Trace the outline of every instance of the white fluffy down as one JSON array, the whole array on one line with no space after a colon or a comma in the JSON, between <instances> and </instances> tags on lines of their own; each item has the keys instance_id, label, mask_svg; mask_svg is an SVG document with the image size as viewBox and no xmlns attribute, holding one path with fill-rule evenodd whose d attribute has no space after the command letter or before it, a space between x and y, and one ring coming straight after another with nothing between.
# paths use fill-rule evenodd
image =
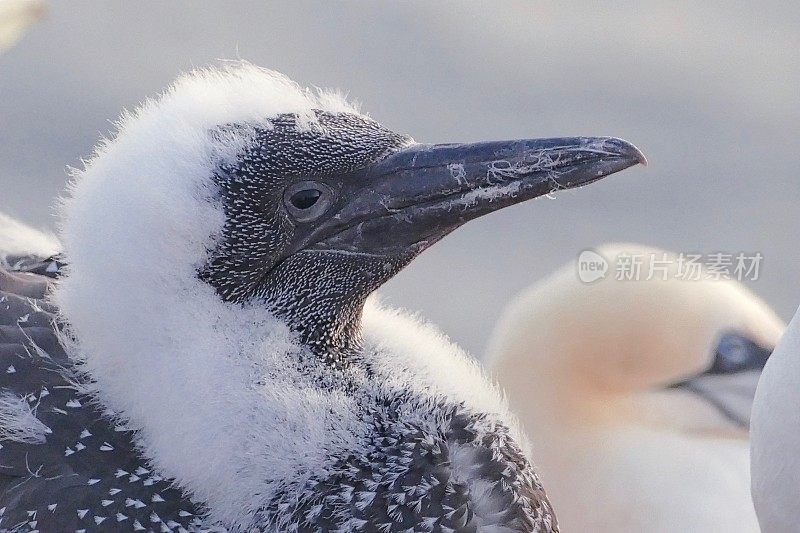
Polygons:
<instances>
[{"instance_id":1,"label":"white fluffy down","mask_svg":"<svg viewBox=\"0 0 800 533\"><path fill-rule=\"evenodd\" d=\"M530 458L526 436L520 430L515 417L509 410L507 402L500 389L492 384L480 364L446 336L435 325L405 311L387 307L381 304L378 297L373 296L367 300L364 311L363 322L366 350L386 373L397 378L397 387L405 387L418 392L420 396L444 396L462 401L467 408L486 413L499 415L505 422L511 424L511 435Z\"/></svg>"},{"instance_id":2,"label":"white fluffy down","mask_svg":"<svg viewBox=\"0 0 800 533\"><path fill-rule=\"evenodd\" d=\"M233 157L251 140L247 129L221 136L211 133L216 126L235 123L268 125L268 119L282 113L295 112L316 128L311 109L356 111L335 93L305 91L281 75L242 63L232 63L218 70L203 70L184 76L156 100L148 100L136 112L123 115L115 138L105 141L83 171L77 172L63 209L62 237L65 247L66 273L52 296L72 329L72 356L81 359L96 384L96 396L138 433L138 445L155 466L211 508L212 518L241 525L280 489L302 485L309 476L323 474L328 458L358 449L362 428L351 397L312 387L310 375L296 365L301 348L287 328L259 307L245 308L225 303L195 275L224 224L222 208L215 203L211 172L219 163ZM428 395L440 390L490 412L506 413L503 402L464 354L431 328L401 314L370 304L365 314L366 354L398 369L395 379Z\"/></svg>"}]
</instances>

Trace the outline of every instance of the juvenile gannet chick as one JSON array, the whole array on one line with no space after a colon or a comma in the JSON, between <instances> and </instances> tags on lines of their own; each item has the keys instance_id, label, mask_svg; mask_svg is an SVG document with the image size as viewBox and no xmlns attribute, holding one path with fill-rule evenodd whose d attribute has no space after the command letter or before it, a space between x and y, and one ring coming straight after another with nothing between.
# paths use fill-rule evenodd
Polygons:
<instances>
[{"instance_id":1,"label":"juvenile gannet chick","mask_svg":"<svg viewBox=\"0 0 800 533\"><path fill-rule=\"evenodd\" d=\"M761 530L772 533L788 533L796 531L800 520L800 461L797 457L800 441L800 309L795 315L763 371L754 398L751 434L752 495Z\"/></svg>"},{"instance_id":2,"label":"juvenile gannet chick","mask_svg":"<svg viewBox=\"0 0 800 533\"><path fill-rule=\"evenodd\" d=\"M575 261L529 289L508 307L497 324L487 351L487 365L507 391L511 407L531 437L534 457L563 528L569 531L662 532L688 531L729 532L758 530L749 495L747 428L752 397L760 371L785 324L760 300L738 282L710 279L707 271L688 272L673 253L633 244L612 244L597 251L610 263L604 278L589 284L580 282ZM623 263L641 267L639 280L617 279Z\"/></svg>"},{"instance_id":3,"label":"juvenile gannet chick","mask_svg":"<svg viewBox=\"0 0 800 533\"><path fill-rule=\"evenodd\" d=\"M580 186L644 160L639 150L614 138L580 138L427 145L384 128L333 94L307 92L277 73L239 64L220 70L205 70L183 77L163 95L122 118L119 129L76 176L62 211L63 273L51 300L58 308L65 352L22 351L23 338L5 352L12 374L1 374L10 421L0 463L11 466L2 488L3 524L35 529L148 528L173 529L218 526L237 531L556 531L554 515L524 450L524 441L500 396L463 352L431 329L393 311L364 305L368 295L441 237L473 218L558 189Z\"/></svg>"}]
</instances>

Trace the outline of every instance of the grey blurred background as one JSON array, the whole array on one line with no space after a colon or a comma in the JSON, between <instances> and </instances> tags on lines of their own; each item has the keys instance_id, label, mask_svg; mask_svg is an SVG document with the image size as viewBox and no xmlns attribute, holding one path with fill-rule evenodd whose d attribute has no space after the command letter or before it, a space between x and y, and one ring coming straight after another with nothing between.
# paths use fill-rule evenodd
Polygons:
<instances>
[{"instance_id":1,"label":"grey blurred background","mask_svg":"<svg viewBox=\"0 0 800 533\"><path fill-rule=\"evenodd\" d=\"M50 1L48 15L0 60L0 209L38 227L53 227L52 200L63 191L67 165L77 166L121 110L164 88L179 72L223 58L241 58L282 71L302 84L346 89L377 120L420 141L435 142L565 135L616 135L635 142L650 158L650 167L632 169L586 188L519 205L473 222L432 248L382 289L386 301L420 311L478 357L500 309L514 294L587 248L608 241L628 240L684 252L762 252L761 278L748 284L788 319L800 303L797 233L800 197L800 1L619 2L561 1L541 2L236 2Z\"/></svg>"}]
</instances>

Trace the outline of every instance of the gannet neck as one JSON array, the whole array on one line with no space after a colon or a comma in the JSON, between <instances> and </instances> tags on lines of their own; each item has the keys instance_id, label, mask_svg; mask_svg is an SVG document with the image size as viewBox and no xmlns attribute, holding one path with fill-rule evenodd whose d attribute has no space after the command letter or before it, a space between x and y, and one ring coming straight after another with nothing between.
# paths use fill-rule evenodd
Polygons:
<instances>
[{"instance_id":1,"label":"gannet neck","mask_svg":"<svg viewBox=\"0 0 800 533\"><path fill-rule=\"evenodd\" d=\"M325 360L335 364L347 364L358 358L363 344L362 318L364 305L367 298L380 284L376 281L361 283L348 282L348 277L369 279L367 272L381 270L388 276L399 270L409 260L404 257L393 260L377 257L328 251L304 253L290 258L278 265L258 289L258 298L278 317L285 321L290 328L297 333L300 341ZM320 278L326 276L331 280L322 286L331 290L320 289ZM314 295L299 299L298 295Z\"/></svg>"}]
</instances>

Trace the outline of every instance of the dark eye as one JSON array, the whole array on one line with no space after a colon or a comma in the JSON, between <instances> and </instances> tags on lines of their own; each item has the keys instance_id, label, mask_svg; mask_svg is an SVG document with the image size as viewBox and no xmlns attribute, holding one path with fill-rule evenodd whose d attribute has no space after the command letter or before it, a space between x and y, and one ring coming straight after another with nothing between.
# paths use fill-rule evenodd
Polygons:
<instances>
[{"instance_id":1,"label":"dark eye","mask_svg":"<svg viewBox=\"0 0 800 533\"><path fill-rule=\"evenodd\" d=\"M307 209L313 206L321 196L321 191L314 189L305 189L295 193L290 197L290 201L293 206L299 209Z\"/></svg>"},{"instance_id":2,"label":"dark eye","mask_svg":"<svg viewBox=\"0 0 800 533\"><path fill-rule=\"evenodd\" d=\"M324 183L308 180L297 182L290 185L285 189L283 199L287 213L297 222L308 222L316 219L328 212L335 199L335 193L333 189Z\"/></svg>"}]
</instances>

